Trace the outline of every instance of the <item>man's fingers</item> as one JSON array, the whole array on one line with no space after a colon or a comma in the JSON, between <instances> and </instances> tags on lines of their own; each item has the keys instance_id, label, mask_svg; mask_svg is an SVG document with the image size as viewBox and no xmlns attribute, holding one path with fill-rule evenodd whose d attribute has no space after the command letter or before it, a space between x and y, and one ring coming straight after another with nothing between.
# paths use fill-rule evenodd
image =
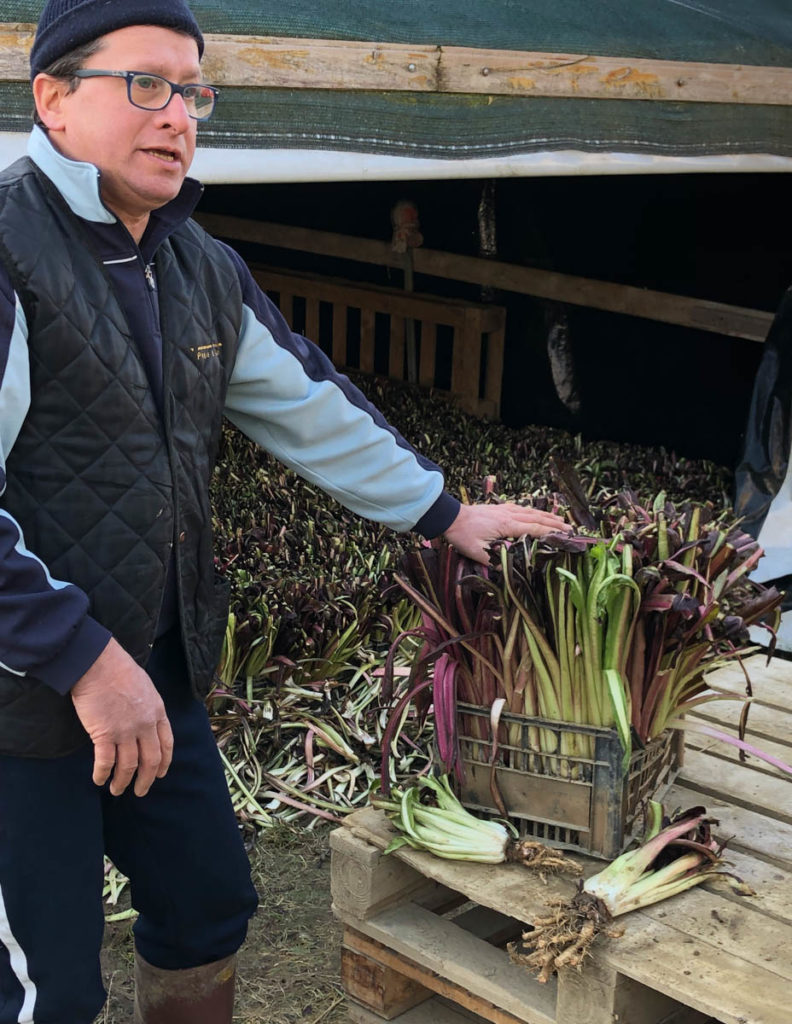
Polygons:
<instances>
[{"instance_id":1,"label":"man's fingers","mask_svg":"<svg viewBox=\"0 0 792 1024\"><path fill-rule=\"evenodd\" d=\"M135 795L141 797L147 793L158 774L160 767L162 755L157 729L153 729L138 739L138 760L137 775L134 788Z\"/></svg>"},{"instance_id":2,"label":"man's fingers","mask_svg":"<svg viewBox=\"0 0 792 1024\"><path fill-rule=\"evenodd\" d=\"M133 739L124 741L116 746L116 764L110 787L111 795L118 796L124 792L138 768L139 755L137 742Z\"/></svg>"},{"instance_id":3,"label":"man's fingers","mask_svg":"<svg viewBox=\"0 0 792 1024\"><path fill-rule=\"evenodd\" d=\"M547 528L569 530L573 528L562 517L554 513L525 506L520 506L513 503L500 508L508 508L509 513L517 520L526 523L540 524Z\"/></svg>"},{"instance_id":4,"label":"man's fingers","mask_svg":"<svg viewBox=\"0 0 792 1024\"><path fill-rule=\"evenodd\" d=\"M116 749L115 744L106 741L104 742L95 742L94 751L94 759L93 782L98 786L104 785L111 773L115 764L116 756Z\"/></svg>"},{"instance_id":5,"label":"man's fingers","mask_svg":"<svg viewBox=\"0 0 792 1024\"><path fill-rule=\"evenodd\" d=\"M159 767L156 774L158 778L164 777L167 772L172 760L174 745L174 740L170 724L167 717L163 716L157 723L157 732L159 739L160 750L161 754Z\"/></svg>"},{"instance_id":6,"label":"man's fingers","mask_svg":"<svg viewBox=\"0 0 792 1024\"><path fill-rule=\"evenodd\" d=\"M533 537L542 537L547 535L548 531L546 525L541 523L527 523L523 525L524 534Z\"/></svg>"}]
</instances>

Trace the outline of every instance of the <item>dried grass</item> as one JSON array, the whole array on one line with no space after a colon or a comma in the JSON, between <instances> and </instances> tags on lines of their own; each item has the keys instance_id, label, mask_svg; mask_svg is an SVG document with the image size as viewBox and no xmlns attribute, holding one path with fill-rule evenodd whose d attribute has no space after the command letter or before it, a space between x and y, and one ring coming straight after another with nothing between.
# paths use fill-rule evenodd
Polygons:
<instances>
[{"instance_id":1,"label":"dried grass","mask_svg":"<svg viewBox=\"0 0 792 1024\"><path fill-rule=\"evenodd\" d=\"M340 949L341 929L330 911L329 829L298 830L279 825L261 833L251 854L254 881L260 896L260 908L250 924L248 939L240 954L239 979L235 1024L346 1024L348 1019L340 983ZM130 1024L132 1017L133 983L133 949L130 922L108 926L102 955L105 981L110 997L96 1024Z\"/></svg>"}]
</instances>

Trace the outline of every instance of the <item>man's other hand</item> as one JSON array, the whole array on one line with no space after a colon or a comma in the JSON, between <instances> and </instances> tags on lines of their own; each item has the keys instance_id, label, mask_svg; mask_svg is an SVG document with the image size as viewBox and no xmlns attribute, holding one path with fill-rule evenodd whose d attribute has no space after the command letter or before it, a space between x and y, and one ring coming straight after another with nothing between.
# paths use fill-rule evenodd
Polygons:
<instances>
[{"instance_id":1,"label":"man's other hand","mask_svg":"<svg viewBox=\"0 0 792 1024\"><path fill-rule=\"evenodd\" d=\"M559 515L512 503L493 504L461 505L457 517L444 533L445 539L464 555L483 564L489 564L489 545L495 540L516 538L524 536L541 537L550 532L569 532L572 528Z\"/></svg>"},{"instance_id":2,"label":"man's other hand","mask_svg":"<svg viewBox=\"0 0 792 1024\"><path fill-rule=\"evenodd\" d=\"M148 676L115 640L111 639L97 660L72 688L71 695L78 717L94 744L94 763L93 780L96 785L102 786L112 774L110 791L115 797L123 793L137 772L134 788L136 796L145 796L155 779L165 776L171 761L173 750L173 736L162 699Z\"/></svg>"}]
</instances>

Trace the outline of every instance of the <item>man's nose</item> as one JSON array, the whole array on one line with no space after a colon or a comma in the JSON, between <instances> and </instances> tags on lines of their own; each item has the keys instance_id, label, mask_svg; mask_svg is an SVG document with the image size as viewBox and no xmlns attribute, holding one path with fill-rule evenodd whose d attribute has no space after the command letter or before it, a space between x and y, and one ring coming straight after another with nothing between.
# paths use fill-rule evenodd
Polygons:
<instances>
[{"instance_id":1,"label":"man's nose","mask_svg":"<svg viewBox=\"0 0 792 1024\"><path fill-rule=\"evenodd\" d=\"M173 92L167 104L160 112L166 122L182 130L186 130L190 123L190 118L183 98L180 94Z\"/></svg>"}]
</instances>

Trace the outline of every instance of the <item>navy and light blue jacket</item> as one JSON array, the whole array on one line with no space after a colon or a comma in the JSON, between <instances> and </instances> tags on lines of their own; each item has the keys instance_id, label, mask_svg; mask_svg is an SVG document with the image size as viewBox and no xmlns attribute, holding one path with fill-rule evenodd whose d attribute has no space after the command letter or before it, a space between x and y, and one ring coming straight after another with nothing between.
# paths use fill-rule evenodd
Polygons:
<instances>
[{"instance_id":1,"label":"navy and light blue jacket","mask_svg":"<svg viewBox=\"0 0 792 1024\"><path fill-rule=\"evenodd\" d=\"M228 419L273 455L357 513L401 531L414 529L430 538L444 531L456 516L459 503L444 490L441 470L411 447L315 345L291 331L273 303L259 289L239 255L227 249L237 271L243 302L242 322L224 410ZM89 615L86 595L68 580L54 579L45 564L26 546L22 528L8 512L0 508L0 669L37 681L64 695L98 657L109 639L109 632ZM162 401L162 351L153 261L159 245L190 216L201 193L200 184L188 179L178 197L153 214L139 246L100 199L98 170L92 165L68 160L56 151L38 127L31 134L28 155L53 184L85 228L91 247L102 261L146 365L151 391L159 405ZM31 405L27 322L22 305L0 265L0 496L6 489L5 466ZM175 615L174 605L166 600L163 617Z\"/></svg>"}]
</instances>

